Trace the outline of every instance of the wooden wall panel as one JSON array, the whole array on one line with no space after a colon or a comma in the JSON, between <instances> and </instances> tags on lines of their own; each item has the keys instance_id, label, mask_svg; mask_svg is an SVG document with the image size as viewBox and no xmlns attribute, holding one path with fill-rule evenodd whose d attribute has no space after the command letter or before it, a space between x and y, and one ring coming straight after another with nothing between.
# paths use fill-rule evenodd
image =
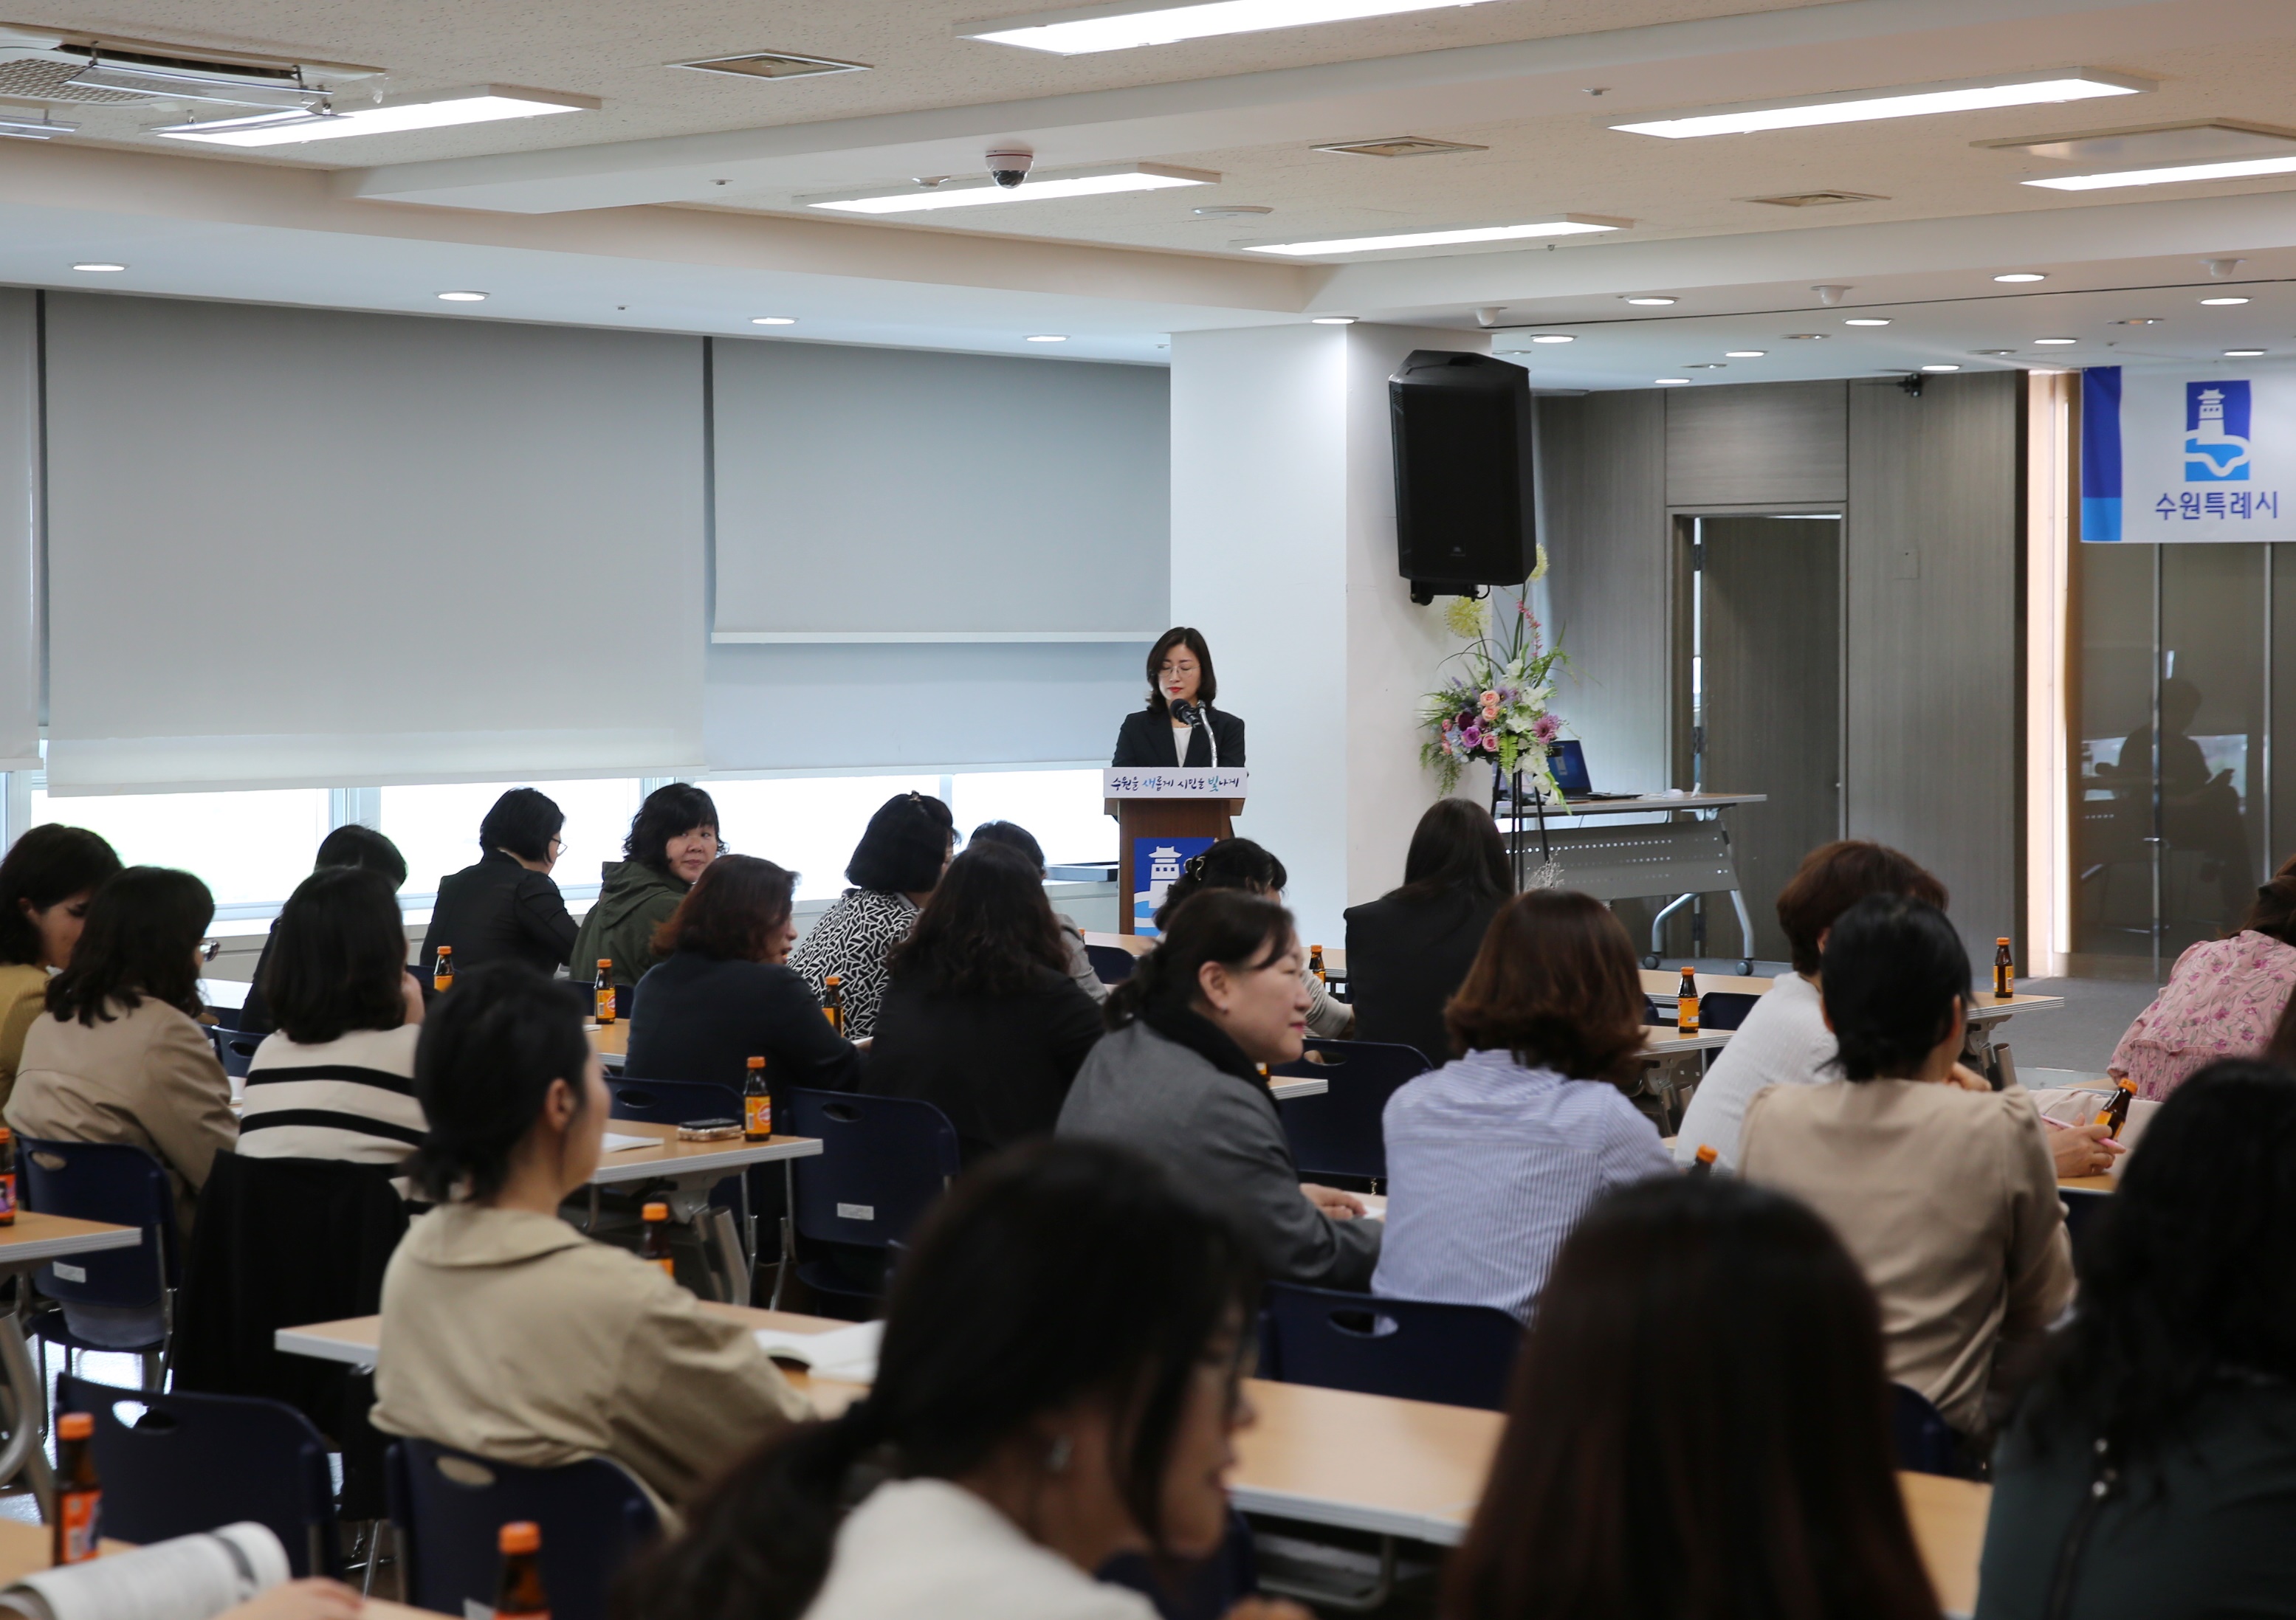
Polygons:
<instances>
[{"instance_id":1,"label":"wooden wall panel","mask_svg":"<svg viewBox=\"0 0 2296 1620\"><path fill-rule=\"evenodd\" d=\"M1676 389L1665 395L1667 499L1675 507L1837 503L1847 496L1847 385L1839 380Z\"/></svg>"}]
</instances>

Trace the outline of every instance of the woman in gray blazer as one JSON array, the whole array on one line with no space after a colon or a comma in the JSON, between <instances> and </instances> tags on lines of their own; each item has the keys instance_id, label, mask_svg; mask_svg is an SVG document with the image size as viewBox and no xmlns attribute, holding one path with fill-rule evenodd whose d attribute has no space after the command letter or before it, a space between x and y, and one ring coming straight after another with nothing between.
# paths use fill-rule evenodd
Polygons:
<instances>
[{"instance_id":1,"label":"woman in gray blazer","mask_svg":"<svg viewBox=\"0 0 2296 1620\"><path fill-rule=\"evenodd\" d=\"M1105 1010L1111 1030L1084 1060L1060 1115L1057 1134L1120 1141L1160 1161L1190 1195L1228 1213L1252 1239L1263 1268L1272 1278L1340 1289L1366 1288L1379 1253L1381 1229L1350 1194L1301 1182L1260 1065L1294 1061L1301 1052L1310 995L1301 978L1301 953L1291 913L1273 901L1238 890L1214 888L1189 899L1168 919L1157 947L1111 994Z\"/></svg>"}]
</instances>

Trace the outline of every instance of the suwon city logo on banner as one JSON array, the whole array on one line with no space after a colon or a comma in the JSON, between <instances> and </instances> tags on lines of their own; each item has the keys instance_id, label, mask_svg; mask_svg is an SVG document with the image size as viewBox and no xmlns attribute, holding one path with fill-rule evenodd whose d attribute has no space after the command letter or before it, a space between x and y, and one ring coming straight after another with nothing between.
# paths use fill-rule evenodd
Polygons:
<instances>
[{"instance_id":1,"label":"suwon city logo on banner","mask_svg":"<svg viewBox=\"0 0 2296 1620\"><path fill-rule=\"evenodd\" d=\"M2296 367L2260 368L2247 377L2209 376L2175 370L2094 367L2084 372L2081 434L2081 538L2086 541L2278 541L2296 539L2296 513L2285 506L2276 481L2296 461Z\"/></svg>"}]
</instances>

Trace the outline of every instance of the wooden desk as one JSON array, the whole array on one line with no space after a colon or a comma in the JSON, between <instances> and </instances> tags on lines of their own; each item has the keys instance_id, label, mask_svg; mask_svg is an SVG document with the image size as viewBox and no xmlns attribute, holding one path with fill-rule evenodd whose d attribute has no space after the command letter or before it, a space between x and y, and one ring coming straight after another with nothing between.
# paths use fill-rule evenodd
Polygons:
<instances>
[{"instance_id":1,"label":"wooden desk","mask_svg":"<svg viewBox=\"0 0 2296 1620\"><path fill-rule=\"evenodd\" d=\"M52 1567L49 1532L44 1527L0 1518L0 1585L10 1584L28 1575ZM361 1605L361 1613L376 1620L438 1620L428 1612L384 1600L369 1598ZM112 1556L135 1550L132 1544L106 1538L100 1544L100 1556Z\"/></svg>"},{"instance_id":2,"label":"wooden desk","mask_svg":"<svg viewBox=\"0 0 2296 1620\"><path fill-rule=\"evenodd\" d=\"M677 1141L677 1127L618 1118L607 1121L608 1134L656 1137L660 1146L605 1152L589 1181L598 1186L668 1178L706 1178L706 1184L752 1164L783 1161L822 1154L823 1143L817 1139L777 1134L760 1143L736 1140L702 1142Z\"/></svg>"},{"instance_id":3,"label":"wooden desk","mask_svg":"<svg viewBox=\"0 0 2296 1620\"><path fill-rule=\"evenodd\" d=\"M597 1053L609 1069L617 1069L627 1056L630 1026L627 1019L619 1019L611 1026L601 1026L592 1023L586 1025L586 1031L594 1051Z\"/></svg>"},{"instance_id":4,"label":"wooden desk","mask_svg":"<svg viewBox=\"0 0 2296 1620\"><path fill-rule=\"evenodd\" d=\"M0 1375L16 1396L17 1426L0 1444L0 1485L13 1481L19 1474L28 1475L45 1518L53 1503L53 1476L43 1448L46 1401L40 1379L31 1361L18 1314L0 1315ZM0 1228L0 1274L16 1274L67 1256L140 1246L143 1231L136 1228L20 1210L13 1224Z\"/></svg>"},{"instance_id":5,"label":"wooden desk","mask_svg":"<svg viewBox=\"0 0 2296 1620\"><path fill-rule=\"evenodd\" d=\"M2110 1194L2116 1191L2118 1178L2110 1173L2076 1177L2061 1177L2058 1183L2061 1190L2089 1194Z\"/></svg>"},{"instance_id":6,"label":"wooden desk","mask_svg":"<svg viewBox=\"0 0 2296 1620\"><path fill-rule=\"evenodd\" d=\"M274 1346L281 1353L339 1362L365 1370L375 1364L380 1327L379 1315L276 1330ZM829 1331L852 1324L800 1314L702 1301L703 1312L739 1321L754 1328L773 1328L798 1333Z\"/></svg>"},{"instance_id":7,"label":"wooden desk","mask_svg":"<svg viewBox=\"0 0 2296 1620\"><path fill-rule=\"evenodd\" d=\"M1275 1100L1282 1101L1327 1094L1330 1082L1323 1078L1295 1078L1272 1076L1269 1082L1269 1092Z\"/></svg>"}]
</instances>

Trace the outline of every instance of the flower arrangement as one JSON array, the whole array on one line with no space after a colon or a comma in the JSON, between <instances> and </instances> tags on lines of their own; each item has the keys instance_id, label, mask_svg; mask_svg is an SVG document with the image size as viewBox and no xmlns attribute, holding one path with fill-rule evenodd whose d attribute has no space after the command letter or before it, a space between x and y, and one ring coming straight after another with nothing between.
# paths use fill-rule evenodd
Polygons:
<instances>
[{"instance_id":1,"label":"flower arrangement","mask_svg":"<svg viewBox=\"0 0 2296 1620\"><path fill-rule=\"evenodd\" d=\"M1546 646L1540 624L1520 591L1509 598L1455 598L1444 610L1447 626L1471 643L1444 661L1461 667L1423 700L1420 724L1426 735L1421 749L1422 764L1438 770L1444 794L1451 794L1468 763L1490 763L1505 777L1521 769L1545 798L1561 801L1547 760L1546 746L1562 732L1562 721L1548 708L1556 666L1570 663L1560 644ZM1531 581L1545 576L1547 557L1540 547ZM1495 599L1501 629L1493 628Z\"/></svg>"}]
</instances>

